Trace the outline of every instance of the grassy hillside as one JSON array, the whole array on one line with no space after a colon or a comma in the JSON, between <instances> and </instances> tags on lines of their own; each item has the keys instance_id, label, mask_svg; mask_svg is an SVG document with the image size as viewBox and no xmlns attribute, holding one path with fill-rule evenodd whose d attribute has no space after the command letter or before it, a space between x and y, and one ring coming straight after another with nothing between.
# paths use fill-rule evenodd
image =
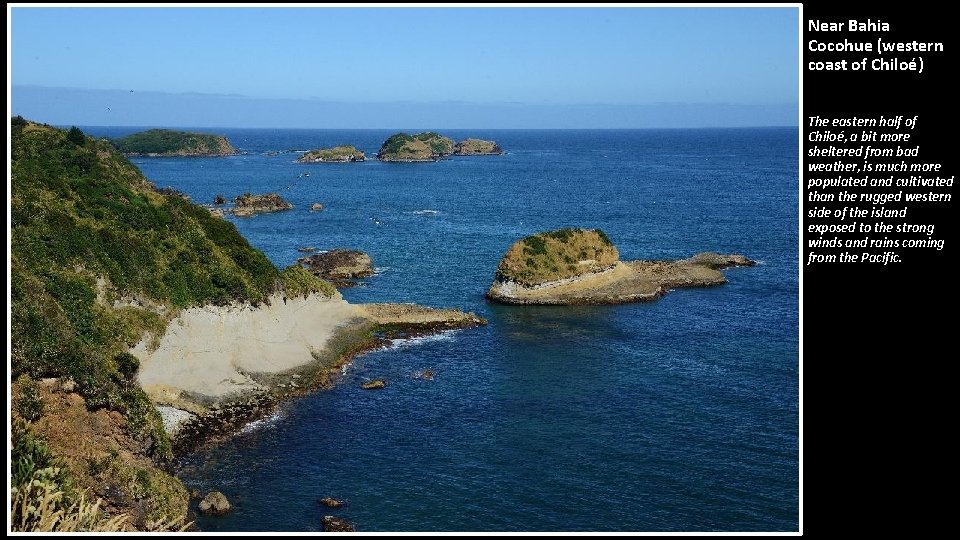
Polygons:
<instances>
[{"instance_id":1,"label":"grassy hillside","mask_svg":"<svg viewBox=\"0 0 960 540\"><path fill-rule=\"evenodd\" d=\"M598 229L571 229L567 228L532 235L515 243L510 247L498 266L497 279L503 281L513 281L529 287L552 281L570 278L605 269L615 264L619 259L619 253L604 232Z\"/></svg>"},{"instance_id":2,"label":"grassy hillside","mask_svg":"<svg viewBox=\"0 0 960 540\"><path fill-rule=\"evenodd\" d=\"M129 154L169 156L231 155L237 152L226 138L218 135L186 132L162 129L153 129L137 133L115 140L114 144L122 153Z\"/></svg>"},{"instance_id":3,"label":"grassy hillside","mask_svg":"<svg viewBox=\"0 0 960 540\"><path fill-rule=\"evenodd\" d=\"M57 376L82 396L88 409L120 412L127 436L157 463L171 458L170 444L156 410L135 382L138 363L126 350L147 332L161 336L168 322L181 308L208 303L221 304L237 301L261 302L278 290L290 296L315 292L334 294L333 287L295 266L281 272L239 234L234 226L175 194L159 194L151 183L109 143L86 137L76 128L66 131L16 118L12 120L11 153L11 370L19 388L30 388L32 381ZM35 391L15 403L28 405L11 412L15 419L42 425L42 400ZM132 481L150 482L157 471L134 474ZM14 465L30 457L14 451Z\"/></svg>"}]
</instances>

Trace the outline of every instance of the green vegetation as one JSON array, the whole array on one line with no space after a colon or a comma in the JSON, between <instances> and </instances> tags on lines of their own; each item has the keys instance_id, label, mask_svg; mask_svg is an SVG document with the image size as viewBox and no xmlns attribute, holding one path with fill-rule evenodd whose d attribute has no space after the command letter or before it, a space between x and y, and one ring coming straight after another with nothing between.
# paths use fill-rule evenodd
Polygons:
<instances>
[{"instance_id":1,"label":"green vegetation","mask_svg":"<svg viewBox=\"0 0 960 540\"><path fill-rule=\"evenodd\" d=\"M236 151L225 137L217 135L186 132L162 129L152 129L147 131L137 133L115 140L114 144L118 150L126 154L168 156L233 155Z\"/></svg>"},{"instance_id":2,"label":"green vegetation","mask_svg":"<svg viewBox=\"0 0 960 540\"><path fill-rule=\"evenodd\" d=\"M424 132L413 136L403 133L394 134L383 143L378 153L378 159L386 161L434 161L442 157L453 153L454 144L452 140L434 132Z\"/></svg>"},{"instance_id":3,"label":"green vegetation","mask_svg":"<svg viewBox=\"0 0 960 540\"><path fill-rule=\"evenodd\" d=\"M120 410L140 408L136 390L112 382L117 367L112 358L140 340L144 330L159 332L177 309L190 306L241 301L262 302L272 293L290 287L297 292L329 292L329 286L316 278L312 282L295 272L281 273L228 222L211 216L208 211L175 195L159 195L137 169L104 142L87 139L85 145L70 144L64 131L35 124L14 126L12 134L12 246L11 269L13 348L12 367L15 375L73 377L88 401ZM154 309L118 305L117 300L130 297L147 299Z\"/></svg>"},{"instance_id":4,"label":"green vegetation","mask_svg":"<svg viewBox=\"0 0 960 540\"><path fill-rule=\"evenodd\" d=\"M495 141L484 140L472 138L469 138L455 145L454 155L498 155L503 153L502 150Z\"/></svg>"},{"instance_id":5,"label":"green vegetation","mask_svg":"<svg viewBox=\"0 0 960 540\"><path fill-rule=\"evenodd\" d=\"M349 144L335 147L315 150L307 152L297 160L306 163L315 162L356 162L365 160L365 154Z\"/></svg>"},{"instance_id":6,"label":"green vegetation","mask_svg":"<svg viewBox=\"0 0 960 540\"><path fill-rule=\"evenodd\" d=\"M619 260L619 253L604 232L598 229L589 230L565 228L529 236L513 244L499 264L497 272L497 279L503 281L513 281L526 286L533 286L553 281L575 277L609 268Z\"/></svg>"},{"instance_id":7,"label":"green vegetation","mask_svg":"<svg viewBox=\"0 0 960 540\"><path fill-rule=\"evenodd\" d=\"M327 281L319 279L313 274L299 265L292 265L283 270L280 277L281 284L287 297L294 298L302 296L306 296L312 293L319 293L330 298L336 294L336 289L333 284Z\"/></svg>"},{"instance_id":8,"label":"green vegetation","mask_svg":"<svg viewBox=\"0 0 960 540\"><path fill-rule=\"evenodd\" d=\"M28 421L35 421L42 416L44 409L44 405L40 391L35 381L34 381L24 374L17 378L17 386L19 391L14 400L14 406L19 414Z\"/></svg>"},{"instance_id":9,"label":"green vegetation","mask_svg":"<svg viewBox=\"0 0 960 540\"><path fill-rule=\"evenodd\" d=\"M44 441L30 433L23 421L19 420L13 423L11 436L11 483L14 498L10 516L15 530L36 530L41 518L37 501L43 501L36 493L30 496L33 491L39 489L59 493L57 508L71 505L76 497L76 490L73 480L64 463L53 456Z\"/></svg>"},{"instance_id":10,"label":"green vegetation","mask_svg":"<svg viewBox=\"0 0 960 540\"><path fill-rule=\"evenodd\" d=\"M79 489L65 462L54 457L44 441L30 433L23 421L17 421L12 428L11 475L12 494L10 514L12 529L16 531L41 532L117 531L130 530L130 517L122 514L110 518L101 510L99 501L91 502L85 493ZM111 478L112 485L119 487L147 505L150 510L140 528L159 531L179 528L188 495L180 482L158 470L139 469L133 476L140 479L125 483L119 476ZM103 469L96 474L110 474L114 464L121 462L116 454L103 458Z\"/></svg>"},{"instance_id":11,"label":"green vegetation","mask_svg":"<svg viewBox=\"0 0 960 540\"><path fill-rule=\"evenodd\" d=\"M414 138L427 144L435 155L440 157L452 154L454 150L454 142L449 138L435 132L423 132L413 136Z\"/></svg>"},{"instance_id":12,"label":"green vegetation","mask_svg":"<svg viewBox=\"0 0 960 540\"><path fill-rule=\"evenodd\" d=\"M67 135L67 140L72 143L76 145L83 145L86 141L86 137L80 129L75 126L72 126Z\"/></svg>"},{"instance_id":13,"label":"green vegetation","mask_svg":"<svg viewBox=\"0 0 960 540\"><path fill-rule=\"evenodd\" d=\"M333 287L297 267L281 272L259 251L250 246L232 224L174 194L162 194L108 142L85 138L79 144L67 131L12 118L11 139L11 373L18 382L17 412L27 419L37 419L44 409L31 381L44 377L71 378L90 409L107 408L125 415L127 431L159 462L173 455L159 413L134 380L139 361L126 350L141 340L146 332L161 336L169 320L183 308L210 303L263 302L273 293L300 295L316 292L333 295ZM186 499L172 493L183 489L179 482L153 468L141 475L144 493L155 493L158 501ZM33 471L51 466L36 443L21 443L21 468ZM16 477L19 481L30 476L25 472ZM44 462L27 466L29 460Z\"/></svg>"}]
</instances>

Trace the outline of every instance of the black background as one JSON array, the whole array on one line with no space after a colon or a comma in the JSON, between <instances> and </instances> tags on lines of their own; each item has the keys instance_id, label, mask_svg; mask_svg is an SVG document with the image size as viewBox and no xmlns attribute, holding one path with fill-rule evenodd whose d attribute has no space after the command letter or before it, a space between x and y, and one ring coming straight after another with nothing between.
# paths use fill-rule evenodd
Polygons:
<instances>
[{"instance_id":1,"label":"black background","mask_svg":"<svg viewBox=\"0 0 960 540\"><path fill-rule=\"evenodd\" d=\"M801 122L804 162L807 150L816 143L807 141L809 116L838 117L919 116L911 141L903 146L920 146L920 162L943 162L939 175L948 177L957 173L957 90L949 81L956 71L952 19L929 12L921 13L902 7L896 9L875 7L839 10L805 5L803 15L803 106ZM860 263L806 264L807 238L819 236L806 234L806 224L824 222L806 217L808 209L826 204L806 201L805 166L801 173L804 190L801 204L804 242L800 253L803 272L804 342L816 356L805 354L805 364L809 366L821 355L831 362L852 362L880 367L895 351L908 351L910 342L923 351L941 344L946 336L931 335L928 328L946 329L947 323L937 310L956 300L956 288L951 261L958 252L952 241L956 238L955 202L937 203L913 203L908 210L908 222L936 224L934 236L945 239L944 249L898 249L904 262L887 265ZM890 41L944 42L944 52L898 53L893 55L907 60L923 54L925 66L923 74L909 71L809 71L806 65L812 60L876 58L876 53L814 53L807 49L809 40L875 42L878 36ZM890 23L889 32L809 32L807 21L816 19L833 22L864 21L869 18ZM851 343L841 344L836 352L864 351L853 356L839 356L817 338L840 335L836 331L849 335ZM912 358L908 360L939 363L943 358ZM851 203L833 203L826 206L840 208ZM876 191L897 191L901 189L872 188ZM890 208L901 208L903 203L889 203ZM859 249L840 250L857 253ZM954 187L944 192L954 194Z\"/></svg>"},{"instance_id":2,"label":"black background","mask_svg":"<svg viewBox=\"0 0 960 540\"><path fill-rule=\"evenodd\" d=\"M960 253L956 240L956 202L912 204L907 221L936 224L936 237L945 239L944 250L924 249L899 250L904 262L887 266L859 263L806 265L806 237L807 209L824 204L806 202L806 172L802 166L801 234L803 363L806 386L805 401L815 436L811 464L826 463L832 477L813 476L816 494L858 501L871 509L854 527L875 527L881 519L891 526L912 515L911 505L926 502L925 488L910 485L935 480L947 470L941 456L953 461L951 449L926 422L942 420L951 434L953 404L946 370L956 361L952 338L956 330L957 277L952 259ZM920 116L910 146L920 145L920 161L944 163L940 177L958 174L957 99L960 93L949 81L957 71L956 22L927 4L897 4L841 10L804 3L801 39L803 86L801 129L804 156L813 143L807 142L809 116L843 117ZM809 71L806 64L812 60L876 58L876 53L813 53L807 49L809 40L875 42L878 36L890 41L943 42L945 52L899 53L892 55L907 60L923 54L925 72L841 71ZM843 22L869 19L890 23L890 32L857 32L816 33L808 31L808 20ZM956 187L944 191L956 195Z\"/></svg>"}]
</instances>

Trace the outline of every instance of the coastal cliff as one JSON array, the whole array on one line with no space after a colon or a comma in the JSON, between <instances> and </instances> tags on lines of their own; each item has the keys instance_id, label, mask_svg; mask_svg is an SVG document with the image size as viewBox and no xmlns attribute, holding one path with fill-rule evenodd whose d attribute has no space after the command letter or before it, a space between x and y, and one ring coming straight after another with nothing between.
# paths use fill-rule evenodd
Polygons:
<instances>
[{"instance_id":1,"label":"coastal cliff","mask_svg":"<svg viewBox=\"0 0 960 540\"><path fill-rule=\"evenodd\" d=\"M674 261L639 260L623 262L619 260L619 252L601 230L561 229L531 236L517 242L509 249L499 264L494 281L487 293L487 298L500 303L522 305L556 305L611 304L650 301L662 296L672 288L717 286L728 282L721 269L737 266L754 266L755 262L741 255L722 255L715 253L702 253L690 258Z\"/></svg>"},{"instance_id":2,"label":"coastal cliff","mask_svg":"<svg viewBox=\"0 0 960 540\"><path fill-rule=\"evenodd\" d=\"M152 129L127 136L114 141L115 147L121 152L129 156L170 157L215 156L226 156L238 154L236 150L230 143L225 136L201 133L196 133L162 129Z\"/></svg>"},{"instance_id":3,"label":"coastal cliff","mask_svg":"<svg viewBox=\"0 0 960 540\"><path fill-rule=\"evenodd\" d=\"M240 427L230 422L264 413L276 401L331 382L331 369L395 332L423 332L484 324L480 318L453 310L432 310L395 319L384 316L381 308L346 304L332 285L297 265L280 270L241 236L233 225L171 190L159 190L107 141L88 138L79 129L63 130L14 117L11 123L11 365L13 403L12 476L14 529L164 530L181 528L187 515L188 495L182 484L165 470L177 451L188 450L211 435ZM170 437L185 419L192 426L185 436ZM224 415L229 410L243 410L243 415Z\"/></svg>"}]
</instances>

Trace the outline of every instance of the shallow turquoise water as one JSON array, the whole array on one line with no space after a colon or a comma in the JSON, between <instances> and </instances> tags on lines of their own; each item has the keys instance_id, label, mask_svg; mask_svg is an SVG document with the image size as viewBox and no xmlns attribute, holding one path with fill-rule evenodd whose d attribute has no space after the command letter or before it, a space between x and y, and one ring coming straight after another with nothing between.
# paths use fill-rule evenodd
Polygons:
<instances>
[{"instance_id":1,"label":"shallow turquoise water","mask_svg":"<svg viewBox=\"0 0 960 540\"><path fill-rule=\"evenodd\" d=\"M207 204L217 194L277 191L296 206L293 211L230 221L279 266L294 263L300 246L358 248L370 254L381 272L343 294L349 301L411 302L468 309L489 318L489 326L404 343L357 358L336 388L289 403L275 415L216 448L186 457L179 473L189 488L224 490L237 509L226 517L199 519L203 530L319 530L323 514L338 513L365 530L794 530L798 528L798 396L797 129L591 131L448 131L457 140L470 136L496 139L509 153L498 157L453 158L428 164L296 164L297 151L349 142L372 156L390 131L222 130L245 155L225 158L138 158L133 160L158 186L172 186ZM563 226L602 227L619 247L623 258L677 258L708 250L743 253L762 262L756 268L728 270L729 284L718 288L678 290L652 304L561 308L508 307L489 304L483 297L500 257L513 241L531 233ZM373 377L391 381L385 391L363 392L358 385ZM347 499L347 506L336 512L317 505L323 495ZM87 133L111 136L133 131L127 128L86 128ZM437 373L435 381L418 380L413 374L428 367ZM324 212L308 212L313 201L326 205Z\"/></svg>"}]
</instances>

